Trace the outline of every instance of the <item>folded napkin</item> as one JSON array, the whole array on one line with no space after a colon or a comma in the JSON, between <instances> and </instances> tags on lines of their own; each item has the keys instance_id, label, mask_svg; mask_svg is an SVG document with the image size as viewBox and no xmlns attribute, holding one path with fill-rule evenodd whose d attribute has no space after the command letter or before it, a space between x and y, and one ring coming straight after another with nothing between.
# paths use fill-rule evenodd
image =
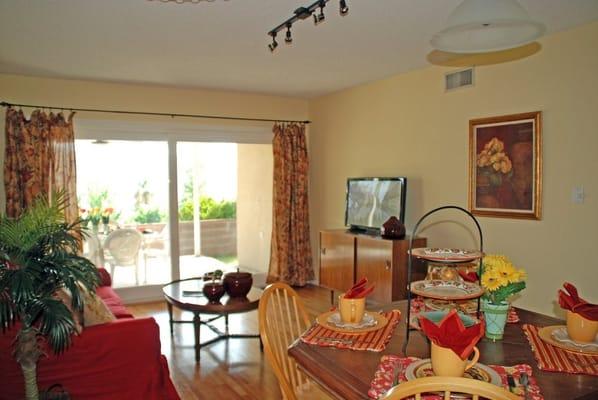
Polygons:
<instances>
[{"instance_id":1,"label":"folded napkin","mask_svg":"<svg viewBox=\"0 0 598 400\"><path fill-rule=\"evenodd\" d=\"M347 299L363 298L370 294L374 289L375 285L372 285L366 288L368 281L367 277L363 277L355 284L345 293L343 297Z\"/></svg>"},{"instance_id":2,"label":"folded napkin","mask_svg":"<svg viewBox=\"0 0 598 400\"><path fill-rule=\"evenodd\" d=\"M452 349L461 359L465 360L471 353L476 344L484 334L484 327L483 323L479 323L466 328L460 318L456 310L452 309L437 325L423 316L418 317L422 330L431 341L438 346Z\"/></svg>"},{"instance_id":3,"label":"folded napkin","mask_svg":"<svg viewBox=\"0 0 598 400\"><path fill-rule=\"evenodd\" d=\"M558 297L559 303L562 308L578 314L589 320L598 321L598 304L592 304L579 297L576 287L572 283L565 282L563 286L567 292L566 294L561 288L558 292Z\"/></svg>"},{"instance_id":4,"label":"folded napkin","mask_svg":"<svg viewBox=\"0 0 598 400\"><path fill-rule=\"evenodd\" d=\"M475 272L468 272L460 270L458 272L464 281L469 282L478 282L478 274Z\"/></svg>"}]
</instances>

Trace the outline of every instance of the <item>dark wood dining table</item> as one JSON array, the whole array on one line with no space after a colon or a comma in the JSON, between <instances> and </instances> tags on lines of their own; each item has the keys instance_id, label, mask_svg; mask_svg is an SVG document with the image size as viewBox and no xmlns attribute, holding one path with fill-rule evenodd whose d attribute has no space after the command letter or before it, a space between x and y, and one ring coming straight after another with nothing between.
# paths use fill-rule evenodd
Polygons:
<instances>
[{"instance_id":1,"label":"dark wood dining table","mask_svg":"<svg viewBox=\"0 0 598 400\"><path fill-rule=\"evenodd\" d=\"M365 399L381 357L388 354L401 355L406 332L405 319L407 301L399 301L382 307L383 310L399 309L402 313L402 319L384 352L357 351L310 345L298 340L287 351L296 361L302 370L335 398L348 400ZM592 376L540 371L530 346L522 329L522 324L527 323L542 326L564 324L563 321L522 309L516 309L521 321L517 323L507 324L503 340L494 342L484 338L477 345L480 351L480 363L509 366L517 364L529 364L533 370L532 374L546 400L565 400L574 399L583 400L598 399L598 377ZM428 358L430 353L428 339L419 331L411 330L406 355L421 358Z\"/></svg>"}]
</instances>

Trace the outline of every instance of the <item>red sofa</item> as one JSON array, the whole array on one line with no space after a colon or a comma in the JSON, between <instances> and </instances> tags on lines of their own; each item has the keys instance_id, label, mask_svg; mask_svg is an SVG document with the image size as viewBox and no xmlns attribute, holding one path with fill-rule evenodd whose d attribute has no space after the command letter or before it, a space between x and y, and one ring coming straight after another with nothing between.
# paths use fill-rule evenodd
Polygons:
<instances>
[{"instance_id":1,"label":"red sofa","mask_svg":"<svg viewBox=\"0 0 598 400\"><path fill-rule=\"evenodd\" d=\"M136 319L128 312L111 286L110 278L106 270L101 270L102 285L97 288L97 293L116 316L117 321L85 328L81 335L75 336L71 345L62 355L55 355L50 349L46 351L47 356L40 359L37 366L38 386L39 390L43 390L55 384L61 384L74 400L82 399L99 400L137 399L152 400L176 400L180 399L169 376L168 364L160 349L159 327L153 318L142 318ZM0 331L0 400L12 400L24 398L24 381L20 367L13 357L13 342L18 328L14 327L4 332Z\"/></svg>"}]
</instances>

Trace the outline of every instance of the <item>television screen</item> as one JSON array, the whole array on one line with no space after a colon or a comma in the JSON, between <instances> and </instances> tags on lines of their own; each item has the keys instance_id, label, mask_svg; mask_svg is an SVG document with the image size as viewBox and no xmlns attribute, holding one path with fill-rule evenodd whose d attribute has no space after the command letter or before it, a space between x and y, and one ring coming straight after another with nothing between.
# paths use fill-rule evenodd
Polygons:
<instances>
[{"instance_id":1,"label":"television screen","mask_svg":"<svg viewBox=\"0 0 598 400\"><path fill-rule=\"evenodd\" d=\"M379 230L383 223L387 221L390 216L395 216L404 224L404 214L406 190L406 178L402 177L380 177L376 178L348 178L347 183L345 225L352 229L375 230Z\"/></svg>"}]
</instances>

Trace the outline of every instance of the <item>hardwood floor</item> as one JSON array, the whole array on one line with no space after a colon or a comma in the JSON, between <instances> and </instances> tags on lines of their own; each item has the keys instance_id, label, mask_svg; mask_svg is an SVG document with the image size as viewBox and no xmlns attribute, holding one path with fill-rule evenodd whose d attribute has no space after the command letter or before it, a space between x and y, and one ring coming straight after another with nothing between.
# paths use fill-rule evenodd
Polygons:
<instances>
[{"instance_id":1,"label":"hardwood floor","mask_svg":"<svg viewBox=\"0 0 598 400\"><path fill-rule=\"evenodd\" d=\"M168 360L172 379L182 399L215 400L257 399L261 400L282 399L276 378L259 348L259 341L255 339L232 339L220 341L201 349L201 361L197 365L194 360L193 337L193 328L191 324L175 324L174 337L170 337L166 302L127 306L136 317L154 317L160 327L162 352ZM303 300L311 319L330 308L330 291L316 286L308 286L296 289ZM248 313L230 315L230 333L258 333L257 310ZM182 312L175 309L175 319L192 319L192 313ZM202 327L201 333L202 341L214 336L208 328ZM223 328L223 320L214 324Z\"/></svg>"}]
</instances>

